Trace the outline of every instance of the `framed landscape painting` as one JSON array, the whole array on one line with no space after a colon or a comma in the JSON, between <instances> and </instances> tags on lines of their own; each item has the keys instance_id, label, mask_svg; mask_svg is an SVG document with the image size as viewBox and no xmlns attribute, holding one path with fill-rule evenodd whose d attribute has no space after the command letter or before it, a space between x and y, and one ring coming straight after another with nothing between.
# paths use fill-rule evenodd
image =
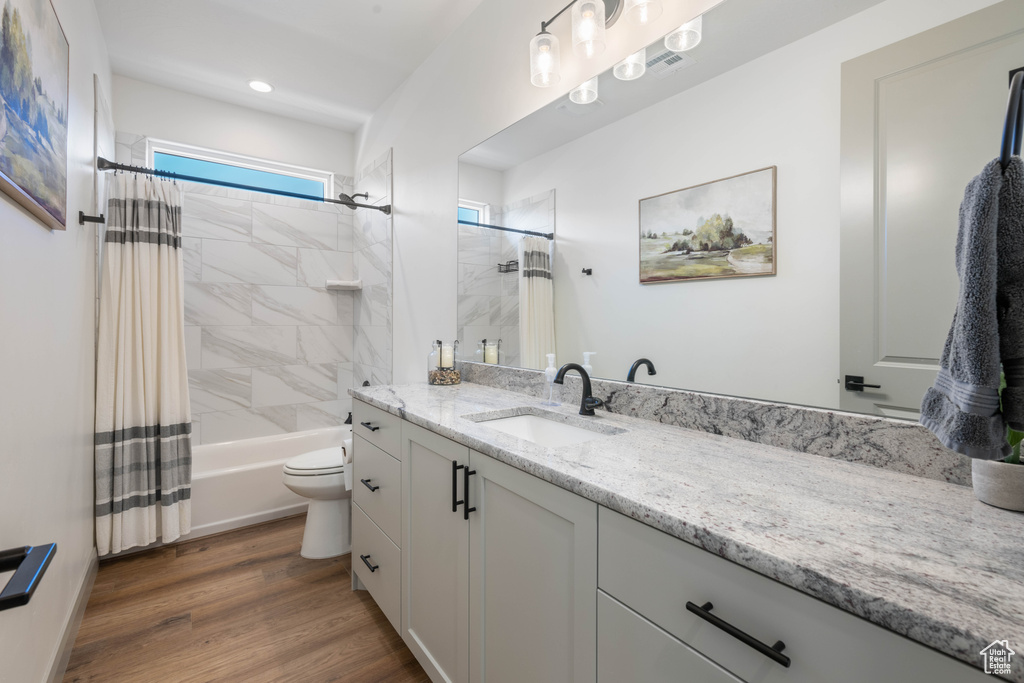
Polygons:
<instances>
[{"instance_id":1,"label":"framed landscape painting","mask_svg":"<svg viewBox=\"0 0 1024 683\"><path fill-rule=\"evenodd\" d=\"M50 0L4 0L0 22L0 160L0 188L50 228L64 230L66 226L69 46Z\"/></svg>"},{"instance_id":2,"label":"framed landscape painting","mask_svg":"<svg viewBox=\"0 0 1024 683\"><path fill-rule=\"evenodd\" d=\"M776 275L776 166L766 168L639 200L640 284L648 284L687 280Z\"/></svg>"}]
</instances>

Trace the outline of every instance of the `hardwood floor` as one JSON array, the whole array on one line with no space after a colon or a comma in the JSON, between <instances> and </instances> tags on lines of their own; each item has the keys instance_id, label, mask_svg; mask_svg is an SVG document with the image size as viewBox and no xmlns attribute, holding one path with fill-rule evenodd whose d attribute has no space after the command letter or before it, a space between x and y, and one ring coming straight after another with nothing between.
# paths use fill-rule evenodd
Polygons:
<instances>
[{"instance_id":1,"label":"hardwood floor","mask_svg":"<svg viewBox=\"0 0 1024 683\"><path fill-rule=\"evenodd\" d=\"M305 683L429 681L427 676L367 592L350 590L350 555L328 560L307 560L298 556L305 516L298 516L102 562L63 682L246 682L292 681Z\"/></svg>"}]
</instances>

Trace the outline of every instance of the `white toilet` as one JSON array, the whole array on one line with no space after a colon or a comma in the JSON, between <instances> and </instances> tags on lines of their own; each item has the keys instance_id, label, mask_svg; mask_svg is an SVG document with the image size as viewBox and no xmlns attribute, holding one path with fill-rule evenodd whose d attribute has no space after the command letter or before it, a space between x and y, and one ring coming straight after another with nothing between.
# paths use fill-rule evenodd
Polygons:
<instances>
[{"instance_id":1,"label":"white toilet","mask_svg":"<svg viewBox=\"0 0 1024 683\"><path fill-rule=\"evenodd\" d=\"M345 487L345 450L341 445L309 452L286 461L283 470L283 483L298 495L309 499L308 509L300 555L309 559L321 559L333 557L350 552L351 546L350 515L351 492Z\"/></svg>"}]
</instances>

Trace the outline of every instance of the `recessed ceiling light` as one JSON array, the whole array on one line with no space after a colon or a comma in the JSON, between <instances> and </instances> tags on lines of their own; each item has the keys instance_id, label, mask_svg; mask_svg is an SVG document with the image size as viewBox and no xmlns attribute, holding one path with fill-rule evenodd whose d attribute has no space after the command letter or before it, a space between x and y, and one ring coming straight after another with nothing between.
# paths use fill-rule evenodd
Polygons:
<instances>
[{"instance_id":1,"label":"recessed ceiling light","mask_svg":"<svg viewBox=\"0 0 1024 683\"><path fill-rule=\"evenodd\" d=\"M257 80L250 80L248 84L250 88L258 92L264 93L268 93L273 90L273 86L263 81Z\"/></svg>"}]
</instances>

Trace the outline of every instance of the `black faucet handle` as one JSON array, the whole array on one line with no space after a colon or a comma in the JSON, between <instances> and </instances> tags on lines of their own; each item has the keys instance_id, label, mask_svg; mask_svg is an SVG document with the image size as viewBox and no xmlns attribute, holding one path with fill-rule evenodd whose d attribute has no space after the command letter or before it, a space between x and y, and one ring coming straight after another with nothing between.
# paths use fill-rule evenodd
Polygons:
<instances>
[{"instance_id":1,"label":"black faucet handle","mask_svg":"<svg viewBox=\"0 0 1024 683\"><path fill-rule=\"evenodd\" d=\"M592 410L593 409L604 405L604 401L601 399L592 396L590 397L586 397L584 400L585 407Z\"/></svg>"}]
</instances>

